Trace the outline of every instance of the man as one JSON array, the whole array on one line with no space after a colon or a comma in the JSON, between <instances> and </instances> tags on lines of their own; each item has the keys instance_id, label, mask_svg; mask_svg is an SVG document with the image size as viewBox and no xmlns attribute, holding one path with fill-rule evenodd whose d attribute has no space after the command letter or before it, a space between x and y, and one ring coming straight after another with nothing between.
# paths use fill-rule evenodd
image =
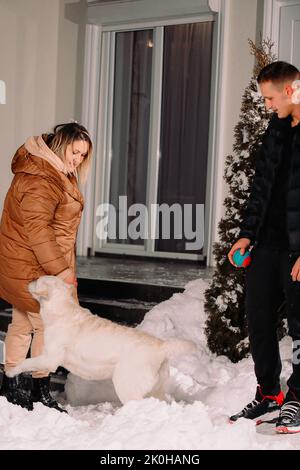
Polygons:
<instances>
[{"instance_id":1,"label":"man","mask_svg":"<svg viewBox=\"0 0 300 470\"><path fill-rule=\"evenodd\" d=\"M258 384L255 399L240 412L230 418L234 421L241 417L252 419L281 407L276 427L277 433L291 433L300 432L300 272L300 108L299 70L292 65L278 60L263 68L257 79L266 107L275 112L265 133L256 162L256 169L247 206L241 228L239 240L233 245L228 255L230 261L234 266L233 253L240 248L242 255L248 247L253 246L251 254L252 261L246 272L246 301L245 305L249 331L250 348L254 362L256 378ZM289 333L293 340L293 371L287 382L288 389L285 399L280 387L281 364L277 334L277 312L284 299L286 302Z\"/></svg>"}]
</instances>

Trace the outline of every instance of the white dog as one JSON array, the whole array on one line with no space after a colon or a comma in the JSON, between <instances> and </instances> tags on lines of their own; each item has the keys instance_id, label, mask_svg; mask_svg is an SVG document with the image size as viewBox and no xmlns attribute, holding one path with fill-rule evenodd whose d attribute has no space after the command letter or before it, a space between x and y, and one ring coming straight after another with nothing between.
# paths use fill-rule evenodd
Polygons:
<instances>
[{"instance_id":1,"label":"white dog","mask_svg":"<svg viewBox=\"0 0 300 470\"><path fill-rule=\"evenodd\" d=\"M99 380L111 378L118 396L123 404L130 400L141 399L147 396L153 396L161 399L165 398L165 384L169 374L168 358L174 355L189 353L196 351L194 343L178 339L162 340L140 330L116 324L93 314L87 309L81 307L72 296L73 287L53 276L44 276L29 284L29 290L33 297L40 302L40 312L44 325L44 346L42 355L34 358L28 358L17 366L7 371L7 375L11 377L25 371L47 370L54 372L58 366L63 366L68 370L86 380Z\"/></svg>"}]
</instances>

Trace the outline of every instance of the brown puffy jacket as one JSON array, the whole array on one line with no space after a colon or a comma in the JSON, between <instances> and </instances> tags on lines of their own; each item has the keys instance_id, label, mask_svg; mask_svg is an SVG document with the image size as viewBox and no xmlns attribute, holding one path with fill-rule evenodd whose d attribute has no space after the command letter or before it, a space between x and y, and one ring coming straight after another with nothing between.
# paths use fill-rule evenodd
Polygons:
<instances>
[{"instance_id":1,"label":"brown puffy jacket","mask_svg":"<svg viewBox=\"0 0 300 470\"><path fill-rule=\"evenodd\" d=\"M42 158L31 155L23 145L16 153L12 162L12 170L15 175L7 194L4 205L0 228L0 297L4 299L22 311L39 312L39 303L33 299L28 291L28 283L42 275L56 275L70 267L75 273L75 244L77 231L83 207L83 199L74 176L68 177Z\"/></svg>"}]
</instances>

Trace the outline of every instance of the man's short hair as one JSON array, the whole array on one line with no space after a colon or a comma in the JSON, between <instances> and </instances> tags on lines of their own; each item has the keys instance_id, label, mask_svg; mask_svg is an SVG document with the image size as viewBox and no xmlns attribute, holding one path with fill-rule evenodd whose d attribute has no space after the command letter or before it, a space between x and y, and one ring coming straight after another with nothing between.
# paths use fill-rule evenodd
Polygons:
<instances>
[{"instance_id":1,"label":"man's short hair","mask_svg":"<svg viewBox=\"0 0 300 470\"><path fill-rule=\"evenodd\" d=\"M270 81L273 83L278 85L287 81L292 81L298 78L299 71L295 66L286 62L282 61L277 61L269 64L262 69L257 77L257 81L259 84L265 82Z\"/></svg>"}]
</instances>

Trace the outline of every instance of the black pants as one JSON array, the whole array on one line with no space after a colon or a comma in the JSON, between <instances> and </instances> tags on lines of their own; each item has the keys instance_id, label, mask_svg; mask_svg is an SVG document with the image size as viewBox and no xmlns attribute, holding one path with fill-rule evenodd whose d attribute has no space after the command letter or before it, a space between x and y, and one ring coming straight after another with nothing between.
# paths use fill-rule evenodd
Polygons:
<instances>
[{"instance_id":1,"label":"black pants","mask_svg":"<svg viewBox=\"0 0 300 470\"><path fill-rule=\"evenodd\" d=\"M255 366L255 371L257 382L260 386L264 395L276 395L280 390L281 361L277 336L278 310L283 301L286 300L287 306L287 315L289 334L293 340L293 371L287 383L290 389L300 398L300 281L293 282L290 274L297 257L289 255L288 251L273 250L259 246L252 250L252 261L246 272L246 311L249 331L250 347Z\"/></svg>"}]
</instances>

